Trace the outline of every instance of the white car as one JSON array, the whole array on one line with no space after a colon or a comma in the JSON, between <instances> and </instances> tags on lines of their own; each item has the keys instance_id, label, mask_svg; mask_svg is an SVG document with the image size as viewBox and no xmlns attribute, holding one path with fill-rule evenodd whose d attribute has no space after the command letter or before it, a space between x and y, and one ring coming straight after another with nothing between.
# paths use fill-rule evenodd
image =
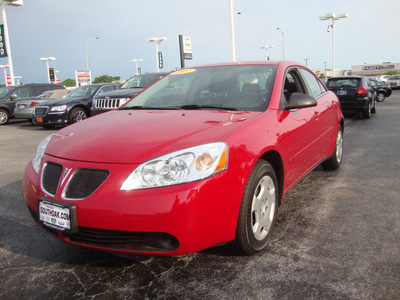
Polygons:
<instances>
[{"instance_id":1,"label":"white car","mask_svg":"<svg viewBox=\"0 0 400 300\"><path fill-rule=\"evenodd\" d=\"M394 75L390 77L389 76L388 82L391 85L392 89L396 89L400 88L400 75Z\"/></svg>"}]
</instances>

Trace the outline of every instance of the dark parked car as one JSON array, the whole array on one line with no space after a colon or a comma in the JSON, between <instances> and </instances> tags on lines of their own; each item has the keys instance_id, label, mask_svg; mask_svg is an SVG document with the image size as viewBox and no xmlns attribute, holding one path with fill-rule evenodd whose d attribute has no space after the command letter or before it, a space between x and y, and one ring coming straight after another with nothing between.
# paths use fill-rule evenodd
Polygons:
<instances>
[{"instance_id":1,"label":"dark parked car","mask_svg":"<svg viewBox=\"0 0 400 300\"><path fill-rule=\"evenodd\" d=\"M145 88L159 79L168 74L169 73L163 73L148 73L140 75L136 75L132 77L117 90L95 96L93 100L92 111L92 115L99 114L108 111L112 109L118 108L130 100L133 96L137 94Z\"/></svg>"},{"instance_id":2,"label":"dark parked car","mask_svg":"<svg viewBox=\"0 0 400 300\"><path fill-rule=\"evenodd\" d=\"M51 84L28 84L24 85L5 87L0 88L0 126L8 123L9 119L13 117L15 106L15 100L30 97L37 96L48 90L65 89L65 87L61 85Z\"/></svg>"},{"instance_id":3,"label":"dark parked car","mask_svg":"<svg viewBox=\"0 0 400 300\"><path fill-rule=\"evenodd\" d=\"M379 102L383 102L387 96L388 98L392 93L392 89L390 83L386 83L386 82L375 79L371 79L372 78L369 79L372 85L375 89L377 93L377 101Z\"/></svg>"},{"instance_id":4,"label":"dark parked car","mask_svg":"<svg viewBox=\"0 0 400 300\"><path fill-rule=\"evenodd\" d=\"M41 125L44 127L53 127L56 125L68 125L83 120L90 116L90 110L94 96L117 89L121 85L110 83L103 83L99 84L95 84L82 86L75 89L68 94L64 98L57 100L51 100L41 103L41 105L36 105L33 114L33 124L37 125Z\"/></svg>"},{"instance_id":5,"label":"dark parked car","mask_svg":"<svg viewBox=\"0 0 400 300\"><path fill-rule=\"evenodd\" d=\"M368 119L372 113L376 113L376 92L367 77L363 76L344 76L340 77L332 77L327 80L326 86L331 90L336 93L340 101L341 107L343 111L359 111L363 113L364 118Z\"/></svg>"}]
</instances>

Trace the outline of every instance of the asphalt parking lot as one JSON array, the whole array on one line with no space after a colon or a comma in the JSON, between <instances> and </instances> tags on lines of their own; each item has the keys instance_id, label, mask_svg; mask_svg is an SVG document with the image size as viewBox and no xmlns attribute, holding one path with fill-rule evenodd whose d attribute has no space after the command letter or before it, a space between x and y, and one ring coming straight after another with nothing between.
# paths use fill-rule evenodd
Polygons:
<instances>
[{"instance_id":1,"label":"asphalt parking lot","mask_svg":"<svg viewBox=\"0 0 400 300\"><path fill-rule=\"evenodd\" d=\"M177 257L158 257L114 254L66 245L41 231L31 219L22 198L21 179L25 166L32 157L39 142L53 131L34 126L26 122L16 122L0 127L0 151L0 299L211 299L400 299L400 90L382 103L377 103L377 113L367 120L358 115L347 115L344 139L344 161L339 171L327 172L318 167L287 194L279 211L277 227L265 252L249 257L232 255L226 247L208 249L194 254Z\"/></svg>"}]
</instances>

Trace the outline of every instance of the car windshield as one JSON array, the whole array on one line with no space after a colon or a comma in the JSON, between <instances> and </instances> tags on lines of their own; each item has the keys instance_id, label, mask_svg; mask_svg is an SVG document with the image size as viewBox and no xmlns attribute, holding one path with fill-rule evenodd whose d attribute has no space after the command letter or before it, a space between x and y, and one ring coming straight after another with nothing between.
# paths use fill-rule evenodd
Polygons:
<instances>
[{"instance_id":1,"label":"car windshield","mask_svg":"<svg viewBox=\"0 0 400 300\"><path fill-rule=\"evenodd\" d=\"M209 67L178 70L165 77L137 96L121 109L213 109L236 110L264 111L268 106L277 67L272 65L241 65L237 66L231 66Z\"/></svg>"},{"instance_id":2,"label":"car windshield","mask_svg":"<svg viewBox=\"0 0 400 300\"><path fill-rule=\"evenodd\" d=\"M1 88L0 89L0 98L2 98L6 96L7 96L8 93L15 89L15 87L3 87Z\"/></svg>"},{"instance_id":3,"label":"car windshield","mask_svg":"<svg viewBox=\"0 0 400 300\"><path fill-rule=\"evenodd\" d=\"M356 78L340 78L336 79L329 79L327 83L327 87L330 88L354 88L358 87L360 83L360 79Z\"/></svg>"},{"instance_id":4,"label":"car windshield","mask_svg":"<svg viewBox=\"0 0 400 300\"><path fill-rule=\"evenodd\" d=\"M73 90L64 97L66 98L78 98L89 97L93 96L99 87L100 86L92 86L88 85L90 86L84 86L78 87Z\"/></svg>"},{"instance_id":5,"label":"car windshield","mask_svg":"<svg viewBox=\"0 0 400 300\"><path fill-rule=\"evenodd\" d=\"M163 76L160 74L144 74L142 75L136 75L130 78L126 83L121 86L121 89L134 88L144 88L148 86Z\"/></svg>"}]
</instances>

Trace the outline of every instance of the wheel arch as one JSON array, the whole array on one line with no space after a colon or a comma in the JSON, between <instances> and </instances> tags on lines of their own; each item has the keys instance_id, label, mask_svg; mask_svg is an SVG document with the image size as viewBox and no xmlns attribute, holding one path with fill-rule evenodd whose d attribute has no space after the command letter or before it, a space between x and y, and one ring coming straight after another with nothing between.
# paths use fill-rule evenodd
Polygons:
<instances>
[{"instance_id":1,"label":"wheel arch","mask_svg":"<svg viewBox=\"0 0 400 300\"><path fill-rule=\"evenodd\" d=\"M281 156L277 151L273 150L269 150L259 158L268 161L272 166L275 172L276 176L278 180L279 194L279 206L281 203L283 196L284 177L284 173L283 162Z\"/></svg>"}]
</instances>

